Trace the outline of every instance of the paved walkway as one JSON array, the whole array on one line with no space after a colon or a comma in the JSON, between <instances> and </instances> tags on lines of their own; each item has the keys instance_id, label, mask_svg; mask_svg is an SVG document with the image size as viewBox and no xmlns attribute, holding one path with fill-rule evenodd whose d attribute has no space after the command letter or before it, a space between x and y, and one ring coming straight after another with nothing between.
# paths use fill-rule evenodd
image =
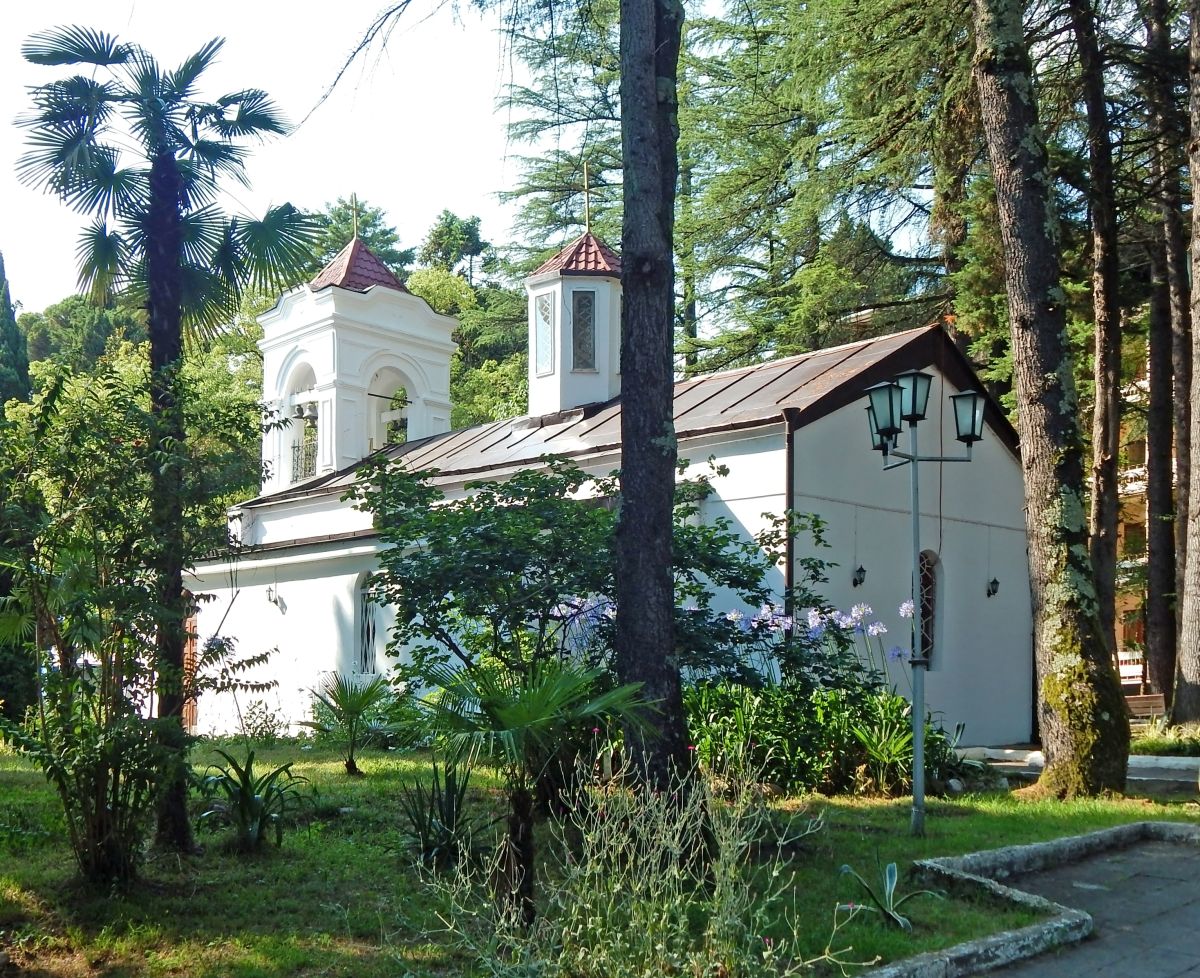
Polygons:
<instances>
[{"instance_id":1,"label":"paved walkway","mask_svg":"<svg viewBox=\"0 0 1200 978\"><path fill-rule=\"evenodd\" d=\"M1104 853L1075 863L1005 881L1009 885L1088 912L1095 919L1095 932L1087 940L993 972L1002 978L1174 978L1200 975L1200 849L1170 842L1146 841L1129 848Z\"/></svg>"}]
</instances>

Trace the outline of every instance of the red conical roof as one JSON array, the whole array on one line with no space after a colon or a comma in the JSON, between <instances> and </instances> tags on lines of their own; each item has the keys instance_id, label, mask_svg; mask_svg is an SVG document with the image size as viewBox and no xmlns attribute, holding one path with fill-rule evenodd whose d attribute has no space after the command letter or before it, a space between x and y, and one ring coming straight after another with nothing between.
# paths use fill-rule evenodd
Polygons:
<instances>
[{"instance_id":1,"label":"red conical roof","mask_svg":"<svg viewBox=\"0 0 1200 978\"><path fill-rule=\"evenodd\" d=\"M308 285L313 292L334 285L363 293L372 286L381 286L403 292L408 291L399 278L356 236Z\"/></svg>"},{"instance_id":2,"label":"red conical roof","mask_svg":"<svg viewBox=\"0 0 1200 978\"><path fill-rule=\"evenodd\" d=\"M621 277L621 260L618 254L606 245L589 230L534 271L530 278L553 272L558 272L564 275L591 275Z\"/></svg>"}]
</instances>

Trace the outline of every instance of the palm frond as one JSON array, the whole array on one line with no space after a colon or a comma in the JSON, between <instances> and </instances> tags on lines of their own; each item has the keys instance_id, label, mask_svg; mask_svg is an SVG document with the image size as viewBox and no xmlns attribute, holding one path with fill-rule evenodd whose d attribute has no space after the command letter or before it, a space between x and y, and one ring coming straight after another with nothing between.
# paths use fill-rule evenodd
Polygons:
<instances>
[{"instance_id":1,"label":"palm frond","mask_svg":"<svg viewBox=\"0 0 1200 978\"><path fill-rule=\"evenodd\" d=\"M239 220L233 232L243 255L248 275L248 285L264 291L284 287L294 280L296 275L303 272L311 259L311 250L320 230L311 217L289 203L270 208L261 220Z\"/></svg>"},{"instance_id":2,"label":"palm frond","mask_svg":"<svg viewBox=\"0 0 1200 978\"><path fill-rule=\"evenodd\" d=\"M98 299L107 300L121 290L128 254L127 242L118 231L111 229L102 217L82 231L76 251L80 271L78 280L80 289Z\"/></svg>"},{"instance_id":3,"label":"palm frond","mask_svg":"<svg viewBox=\"0 0 1200 978\"><path fill-rule=\"evenodd\" d=\"M87 173L75 172L73 186L65 188L63 195L67 202L77 210L102 216L132 215L144 208L148 200L149 190L146 170L135 168L117 168L118 153L109 146L99 146L92 155L92 166Z\"/></svg>"},{"instance_id":4,"label":"palm frond","mask_svg":"<svg viewBox=\"0 0 1200 978\"><path fill-rule=\"evenodd\" d=\"M131 46L118 42L115 36L91 29L77 26L55 28L32 35L21 45L22 56L31 63L47 65L85 64L104 66L127 63L131 55Z\"/></svg>"},{"instance_id":5,"label":"palm frond","mask_svg":"<svg viewBox=\"0 0 1200 978\"><path fill-rule=\"evenodd\" d=\"M225 42L224 38L212 38L185 60L175 71L167 73L164 80L166 88L173 92L176 98L182 100L190 98L200 75L214 63Z\"/></svg>"},{"instance_id":6,"label":"palm frond","mask_svg":"<svg viewBox=\"0 0 1200 978\"><path fill-rule=\"evenodd\" d=\"M214 341L230 323L238 308L238 293L231 281L216 270L206 265L185 264L181 268L181 292L184 330L202 345L207 345Z\"/></svg>"},{"instance_id":7,"label":"palm frond","mask_svg":"<svg viewBox=\"0 0 1200 978\"><path fill-rule=\"evenodd\" d=\"M47 125L64 125L77 122L94 130L99 128L111 115L114 104L124 96L118 85L79 75L38 86L31 91L35 111L18 119L18 125L28 128Z\"/></svg>"},{"instance_id":8,"label":"palm frond","mask_svg":"<svg viewBox=\"0 0 1200 978\"><path fill-rule=\"evenodd\" d=\"M95 140L93 131L79 122L47 126L34 130L28 141L30 148L19 160L17 166L18 179L32 186L45 188L65 199L69 198L79 185L87 181L98 160L105 152Z\"/></svg>"},{"instance_id":9,"label":"palm frond","mask_svg":"<svg viewBox=\"0 0 1200 978\"><path fill-rule=\"evenodd\" d=\"M245 174L244 165L247 152L245 148L232 143L204 138L193 139L189 137L183 147L182 160L195 169L203 172L209 182L222 175L233 177L244 185L248 184Z\"/></svg>"},{"instance_id":10,"label":"palm frond","mask_svg":"<svg viewBox=\"0 0 1200 978\"><path fill-rule=\"evenodd\" d=\"M265 91L258 89L247 89L228 94L217 100L216 104L221 110L209 122L217 133L224 139L255 137L261 139L269 135L285 135L290 129L278 107Z\"/></svg>"}]
</instances>

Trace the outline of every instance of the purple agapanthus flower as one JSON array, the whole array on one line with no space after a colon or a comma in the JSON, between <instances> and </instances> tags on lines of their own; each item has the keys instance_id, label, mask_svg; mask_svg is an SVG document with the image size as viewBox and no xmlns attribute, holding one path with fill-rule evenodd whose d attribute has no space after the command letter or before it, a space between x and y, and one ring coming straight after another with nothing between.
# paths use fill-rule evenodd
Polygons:
<instances>
[{"instance_id":1,"label":"purple agapanthus flower","mask_svg":"<svg viewBox=\"0 0 1200 978\"><path fill-rule=\"evenodd\" d=\"M898 610L901 618L910 619L914 617L914 603L912 599L907 599L901 603Z\"/></svg>"},{"instance_id":2,"label":"purple agapanthus flower","mask_svg":"<svg viewBox=\"0 0 1200 978\"><path fill-rule=\"evenodd\" d=\"M907 661L909 657L907 651L897 645L889 649L887 653L887 660L893 662L898 662Z\"/></svg>"},{"instance_id":3,"label":"purple agapanthus flower","mask_svg":"<svg viewBox=\"0 0 1200 978\"><path fill-rule=\"evenodd\" d=\"M868 605L864 603L860 603L853 606L850 611L850 616L856 624L864 620L869 615L873 613L872 608Z\"/></svg>"},{"instance_id":4,"label":"purple agapanthus flower","mask_svg":"<svg viewBox=\"0 0 1200 978\"><path fill-rule=\"evenodd\" d=\"M866 629L867 636L876 637L886 633L888 628L879 620L868 625Z\"/></svg>"}]
</instances>

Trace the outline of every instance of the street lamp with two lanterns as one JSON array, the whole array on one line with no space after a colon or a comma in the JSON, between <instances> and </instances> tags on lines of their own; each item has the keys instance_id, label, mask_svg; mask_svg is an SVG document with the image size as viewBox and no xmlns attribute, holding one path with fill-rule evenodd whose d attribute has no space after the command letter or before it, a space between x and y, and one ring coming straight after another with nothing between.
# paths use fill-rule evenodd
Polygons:
<instances>
[{"instance_id":1,"label":"street lamp with two lanterns","mask_svg":"<svg viewBox=\"0 0 1200 978\"><path fill-rule=\"evenodd\" d=\"M894 379L867 388L867 412L872 448L882 453L884 471L910 464L912 536L912 669L913 781L911 830L914 835L924 836L925 771L924 764L925 675L929 662L923 638L920 561L919 462L971 461L971 446L981 439L986 399L982 392L968 391L951 395L956 429L956 439L968 446L963 456L921 456L918 451L917 425L925 419L933 376L920 370L910 370L898 374ZM897 448L904 423L908 424L909 436L907 451Z\"/></svg>"}]
</instances>

